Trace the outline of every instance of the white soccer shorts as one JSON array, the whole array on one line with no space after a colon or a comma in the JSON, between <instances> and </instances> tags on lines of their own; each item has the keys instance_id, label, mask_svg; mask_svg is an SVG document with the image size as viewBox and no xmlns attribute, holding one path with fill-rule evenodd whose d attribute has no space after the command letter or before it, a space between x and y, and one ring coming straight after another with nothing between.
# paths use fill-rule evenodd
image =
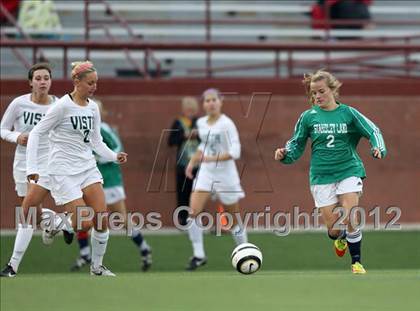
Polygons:
<instances>
[{"instance_id":1,"label":"white soccer shorts","mask_svg":"<svg viewBox=\"0 0 420 311\"><path fill-rule=\"evenodd\" d=\"M13 171L13 175L15 183L15 189L19 197L25 197L27 194L28 183L26 173L27 172L14 169ZM38 185L45 189L49 191L51 190L50 184L50 180L49 176L43 176L41 175L38 180L37 185Z\"/></svg>"},{"instance_id":2,"label":"white soccer shorts","mask_svg":"<svg viewBox=\"0 0 420 311\"><path fill-rule=\"evenodd\" d=\"M86 188L88 186L98 182L103 183L103 179L101 174L97 167L95 167L83 172L78 174L72 175L50 175L51 183L51 194L55 201L56 205L63 205L70 202L83 197L82 189Z\"/></svg>"},{"instance_id":3,"label":"white soccer shorts","mask_svg":"<svg viewBox=\"0 0 420 311\"><path fill-rule=\"evenodd\" d=\"M122 186L113 186L115 187L104 188L105 197L106 203L107 205L114 204L120 201L125 200L126 197L124 187Z\"/></svg>"},{"instance_id":4,"label":"white soccer shorts","mask_svg":"<svg viewBox=\"0 0 420 311\"><path fill-rule=\"evenodd\" d=\"M245 194L240 184L235 184L231 185L221 182L216 182L204 175L200 176L194 180L193 191L202 191L209 192L216 196L220 200L221 204L230 205L237 203L241 199L245 197Z\"/></svg>"},{"instance_id":5,"label":"white soccer shorts","mask_svg":"<svg viewBox=\"0 0 420 311\"><path fill-rule=\"evenodd\" d=\"M314 199L316 208L319 208L335 204L339 202L338 195L355 192L361 195L363 188L363 183L361 178L352 176L340 181L335 183L320 185L313 185L310 187L312 195Z\"/></svg>"}]
</instances>

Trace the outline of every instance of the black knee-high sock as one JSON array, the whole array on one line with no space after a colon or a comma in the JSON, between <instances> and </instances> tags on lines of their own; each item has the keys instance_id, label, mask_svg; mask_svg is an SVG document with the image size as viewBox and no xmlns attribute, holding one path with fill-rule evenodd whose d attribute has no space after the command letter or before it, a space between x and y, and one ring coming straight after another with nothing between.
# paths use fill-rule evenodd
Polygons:
<instances>
[{"instance_id":1,"label":"black knee-high sock","mask_svg":"<svg viewBox=\"0 0 420 311\"><path fill-rule=\"evenodd\" d=\"M90 249L87 249L88 245L89 247L89 243L88 236L89 236L87 232L77 232L77 236L80 252L81 257L83 257L86 259L90 259Z\"/></svg>"},{"instance_id":2,"label":"black knee-high sock","mask_svg":"<svg viewBox=\"0 0 420 311\"><path fill-rule=\"evenodd\" d=\"M349 250L352 260L352 265L356 262L360 262L361 264L361 250L362 234L360 230L356 230L358 231L348 233L346 238L348 243Z\"/></svg>"},{"instance_id":3,"label":"black knee-high sock","mask_svg":"<svg viewBox=\"0 0 420 311\"><path fill-rule=\"evenodd\" d=\"M142 244L144 239L142 233L141 235L140 231L139 231L134 234L133 233L132 240L140 249L141 244Z\"/></svg>"}]
</instances>

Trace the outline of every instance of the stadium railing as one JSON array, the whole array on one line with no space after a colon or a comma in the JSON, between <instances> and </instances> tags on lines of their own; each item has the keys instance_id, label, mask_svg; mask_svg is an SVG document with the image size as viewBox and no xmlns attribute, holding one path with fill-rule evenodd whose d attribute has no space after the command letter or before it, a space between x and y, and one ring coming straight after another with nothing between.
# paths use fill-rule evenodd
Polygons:
<instances>
[{"instance_id":1,"label":"stadium railing","mask_svg":"<svg viewBox=\"0 0 420 311\"><path fill-rule=\"evenodd\" d=\"M335 70L340 70L339 66L346 64L378 57L379 53L383 56L398 55L403 55L403 63L399 65L371 65L365 64L356 69L360 72L370 72L382 69L402 69L400 73L391 76L398 76L419 78L419 63L410 59L410 54L420 52L420 44L406 43L385 43L379 44L375 42L318 42L294 43L290 42L274 43L219 43L215 42L185 43L132 42L76 41L58 41L40 40L36 41L24 40L14 40L1 38L1 48L28 48L32 50L33 60L36 61L37 51L42 48L58 48L63 50L63 61L62 66L63 77L67 77L68 69L68 49L103 50L108 51L126 49L132 51L199 51L209 52L226 51L232 52L236 51L273 52L276 56L274 61L265 65L275 68L275 77L280 79L280 67L284 65L287 69L287 77L292 77L296 63L291 55L295 52L316 51L325 53L325 68L331 70L336 66ZM373 52L377 55L344 58L339 61L330 59L329 53L346 51ZM211 77L216 68L212 68L211 62L206 62L204 71L206 77ZM306 61L297 64L308 66L320 65L319 61L314 62ZM286 52L288 56L284 62L279 56L281 52ZM146 62L150 61L145 57Z\"/></svg>"}]
</instances>

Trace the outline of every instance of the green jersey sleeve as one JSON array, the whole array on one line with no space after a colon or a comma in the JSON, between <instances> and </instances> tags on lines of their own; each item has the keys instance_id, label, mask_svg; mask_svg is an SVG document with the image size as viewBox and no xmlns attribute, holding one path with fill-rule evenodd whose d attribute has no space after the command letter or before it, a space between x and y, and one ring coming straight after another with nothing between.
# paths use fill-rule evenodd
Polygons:
<instances>
[{"instance_id":1,"label":"green jersey sleeve","mask_svg":"<svg viewBox=\"0 0 420 311\"><path fill-rule=\"evenodd\" d=\"M120 164L113 162L109 162L101 158L97 154L96 157L98 169L99 169L103 177L103 188L109 188L117 186L123 186L123 181L121 169ZM102 122L101 125L101 134L103 141L109 148L115 152L119 152L123 150L122 143L116 131L110 126L106 123Z\"/></svg>"},{"instance_id":2,"label":"green jersey sleeve","mask_svg":"<svg viewBox=\"0 0 420 311\"><path fill-rule=\"evenodd\" d=\"M103 139L103 141L109 148L115 152L121 152L123 148L122 149L122 144L120 139L117 133L107 124L103 122L102 121L100 132ZM97 155L96 155L98 164L99 163L105 163L108 162Z\"/></svg>"},{"instance_id":3,"label":"green jersey sleeve","mask_svg":"<svg viewBox=\"0 0 420 311\"><path fill-rule=\"evenodd\" d=\"M374 123L361 113L357 110L355 108L349 107L350 111L352 115L354 124L359 133L363 136L369 140L371 146L372 152L374 148L379 149L383 158L387 154L387 150L385 144L382 134L380 130Z\"/></svg>"},{"instance_id":4,"label":"green jersey sleeve","mask_svg":"<svg viewBox=\"0 0 420 311\"><path fill-rule=\"evenodd\" d=\"M305 116L307 112L306 110L299 118L295 126L293 137L287 142L285 147L287 151L286 155L281 161L282 163L287 164L291 164L297 161L302 155L305 149L306 143L309 136L309 132Z\"/></svg>"}]
</instances>

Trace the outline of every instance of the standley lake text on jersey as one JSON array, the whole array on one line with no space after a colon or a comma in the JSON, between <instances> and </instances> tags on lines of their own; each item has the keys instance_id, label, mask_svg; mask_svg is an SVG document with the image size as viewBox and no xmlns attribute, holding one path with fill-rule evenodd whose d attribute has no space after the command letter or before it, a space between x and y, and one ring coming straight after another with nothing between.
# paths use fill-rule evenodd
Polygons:
<instances>
[{"instance_id":1,"label":"standley lake text on jersey","mask_svg":"<svg viewBox=\"0 0 420 311\"><path fill-rule=\"evenodd\" d=\"M347 132L347 124L345 123L332 123L328 124L326 123L322 123L320 124L314 124L313 126L315 134L346 134Z\"/></svg>"}]
</instances>

